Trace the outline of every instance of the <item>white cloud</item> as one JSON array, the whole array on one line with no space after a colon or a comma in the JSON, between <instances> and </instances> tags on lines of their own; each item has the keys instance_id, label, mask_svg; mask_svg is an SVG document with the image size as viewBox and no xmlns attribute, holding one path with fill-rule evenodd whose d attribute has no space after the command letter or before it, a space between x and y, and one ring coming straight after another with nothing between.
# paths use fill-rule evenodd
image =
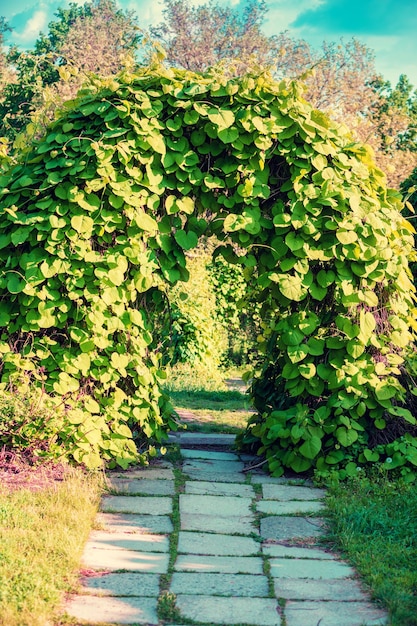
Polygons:
<instances>
[{"instance_id":1,"label":"white cloud","mask_svg":"<svg viewBox=\"0 0 417 626\"><path fill-rule=\"evenodd\" d=\"M49 19L47 11L43 9L40 9L33 14L31 18L27 21L23 31L19 32L15 31L13 37L21 42L28 42L36 39L39 34L39 32L46 29Z\"/></svg>"}]
</instances>

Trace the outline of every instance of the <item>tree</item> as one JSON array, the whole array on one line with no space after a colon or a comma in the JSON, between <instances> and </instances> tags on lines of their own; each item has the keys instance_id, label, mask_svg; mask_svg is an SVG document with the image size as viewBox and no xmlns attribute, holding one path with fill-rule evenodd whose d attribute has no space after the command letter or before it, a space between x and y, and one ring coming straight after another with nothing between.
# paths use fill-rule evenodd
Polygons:
<instances>
[{"instance_id":1,"label":"tree","mask_svg":"<svg viewBox=\"0 0 417 626\"><path fill-rule=\"evenodd\" d=\"M255 63L267 65L271 62L274 51L274 38L265 36L262 32L261 27L268 9L264 0L246 0L243 10L223 6L214 0L209 0L205 5L195 6L187 0L164 0L164 21L156 27L151 28L151 33L163 46L166 52L168 64L195 71L202 71L222 61L233 64L232 73L242 73Z\"/></svg>"},{"instance_id":2,"label":"tree","mask_svg":"<svg viewBox=\"0 0 417 626\"><path fill-rule=\"evenodd\" d=\"M64 100L73 97L91 72L103 75L113 74L130 64L134 51L139 45L141 38L133 12L125 12L118 9L115 0L95 0L82 6L71 3L68 9L58 9L56 15L59 19L50 23L48 35L41 34L35 44L34 52L22 52L14 46L8 54L8 61L16 67L16 83L4 87L4 101L0 105L0 134L12 140L23 130L34 114L33 132L39 133L53 116L55 110Z\"/></svg>"},{"instance_id":3,"label":"tree","mask_svg":"<svg viewBox=\"0 0 417 626\"><path fill-rule=\"evenodd\" d=\"M293 39L284 32L277 37L280 51L275 73L278 77L303 78L307 88L306 99L316 108L325 111L333 118L351 129L356 139L369 144L374 151L377 164L386 173L389 184L396 187L409 175L415 162L416 142L417 102L416 93L405 76L401 76L395 89L376 72L373 53L367 46L354 38L346 42L342 40L338 44L324 42L320 50L312 50L306 41Z\"/></svg>"}]
</instances>

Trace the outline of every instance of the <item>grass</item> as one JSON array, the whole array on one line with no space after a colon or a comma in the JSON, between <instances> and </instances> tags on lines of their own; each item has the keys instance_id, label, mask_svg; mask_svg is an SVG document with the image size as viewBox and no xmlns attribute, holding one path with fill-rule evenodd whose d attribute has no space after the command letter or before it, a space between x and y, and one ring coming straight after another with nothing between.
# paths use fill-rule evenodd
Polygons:
<instances>
[{"instance_id":1,"label":"grass","mask_svg":"<svg viewBox=\"0 0 417 626\"><path fill-rule=\"evenodd\" d=\"M250 412L247 407L247 396L237 390L212 392L203 390L188 391L184 390L171 392L170 396L176 410L189 412L193 415L187 417L188 430L200 432L208 432L237 433L245 428Z\"/></svg>"},{"instance_id":2,"label":"grass","mask_svg":"<svg viewBox=\"0 0 417 626\"><path fill-rule=\"evenodd\" d=\"M241 372L237 370L224 372L220 383L208 373L198 370L194 372L189 367L176 369L168 379L165 388L169 394L175 408L180 412L186 411L188 415L185 420L189 430L200 432L219 432L236 434L244 429L251 412L247 395L245 391L246 387L241 378Z\"/></svg>"},{"instance_id":3,"label":"grass","mask_svg":"<svg viewBox=\"0 0 417 626\"><path fill-rule=\"evenodd\" d=\"M332 536L335 546L357 570L369 588L373 599L379 602L389 610L391 626L417 626L417 490L415 485L407 485L386 478L376 481L364 479L330 489L328 503Z\"/></svg>"},{"instance_id":4,"label":"grass","mask_svg":"<svg viewBox=\"0 0 417 626\"><path fill-rule=\"evenodd\" d=\"M59 609L63 593L76 584L80 559L83 548L97 511L100 491L98 479L84 476L81 472L72 471L63 481L35 491L25 488L9 490L0 489L0 626L44 626Z\"/></svg>"}]
</instances>

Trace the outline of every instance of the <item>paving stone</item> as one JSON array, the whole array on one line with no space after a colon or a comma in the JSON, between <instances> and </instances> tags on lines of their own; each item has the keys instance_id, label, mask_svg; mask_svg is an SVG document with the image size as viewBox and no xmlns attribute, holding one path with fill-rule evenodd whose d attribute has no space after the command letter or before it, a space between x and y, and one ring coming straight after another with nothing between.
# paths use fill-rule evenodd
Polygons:
<instances>
[{"instance_id":1,"label":"paving stone","mask_svg":"<svg viewBox=\"0 0 417 626\"><path fill-rule=\"evenodd\" d=\"M204 481L187 481L185 485L185 493L190 494L212 495L223 496L231 496L253 498L255 495L254 489L251 485L247 485L230 483L224 483Z\"/></svg>"},{"instance_id":2,"label":"paving stone","mask_svg":"<svg viewBox=\"0 0 417 626\"><path fill-rule=\"evenodd\" d=\"M263 513L277 515L285 515L305 513L320 513L324 508L324 503L320 501L293 501L283 502L272 500L261 500L256 504L257 511Z\"/></svg>"},{"instance_id":3,"label":"paving stone","mask_svg":"<svg viewBox=\"0 0 417 626\"><path fill-rule=\"evenodd\" d=\"M286 541L296 539L303 539L322 536L324 523L320 518L307 518L297 517L275 516L271 516L261 519L260 529L260 533L263 539L273 539L281 541Z\"/></svg>"},{"instance_id":4,"label":"paving stone","mask_svg":"<svg viewBox=\"0 0 417 626\"><path fill-rule=\"evenodd\" d=\"M194 469L187 468L185 472L190 480L195 481L208 481L216 483L220 481L224 483L224 482L233 483L245 483L246 479L245 473L238 472L222 473L214 470L210 470Z\"/></svg>"},{"instance_id":5,"label":"paving stone","mask_svg":"<svg viewBox=\"0 0 417 626\"><path fill-rule=\"evenodd\" d=\"M173 531L173 526L170 517L166 515L141 515L117 513L99 513L96 519L97 523L106 530L117 532L134 533L160 533L165 534Z\"/></svg>"},{"instance_id":6,"label":"paving stone","mask_svg":"<svg viewBox=\"0 0 417 626\"><path fill-rule=\"evenodd\" d=\"M185 494L180 494L180 513L201 514L209 516L234 517L253 517L250 507L252 502L250 498L234 497Z\"/></svg>"},{"instance_id":7,"label":"paving stone","mask_svg":"<svg viewBox=\"0 0 417 626\"><path fill-rule=\"evenodd\" d=\"M267 556L271 557L292 558L314 559L325 560L333 560L337 557L334 554L318 548L306 548L289 546L281 544L271 544L263 543L262 552Z\"/></svg>"},{"instance_id":8,"label":"paving stone","mask_svg":"<svg viewBox=\"0 0 417 626\"><path fill-rule=\"evenodd\" d=\"M88 623L95 624L99 622L123 624L145 624L148 626L153 626L158 624L157 610L157 599L145 597L141 598L121 598L89 596L71 596L65 607L66 612L71 616Z\"/></svg>"},{"instance_id":9,"label":"paving stone","mask_svg":"<svg viewBox=\"0 0 417 626\"><path fill-rule=\"evenodd\" d=\"M189 554L194 554L232 556L251 556L259 553L260 549L260 544L253 539L248 537L240 537L231 535L193 532L185 532L181 531L179 534L178 547L178 553Z\"/></svg>"},{"instance_id":10,"label":"paving stone","mask_svg":"<svg viewBox=\"0 0 417 626\"><path fill-rule=\"evenodd\" d=\"M313 560L309 559L282 559L272 558L269 560L270 566L270 571L273 578L300 578L323 579L349 578L355 575L354 569L345 563L338 561Z\"/></svg>"},{"instance_id":11,"label":"paving stone","mask_svg":"<svg viewBox=\"0 0 417 626\"><path fill-rule=\"evenodd\" d=\"M314 579L299 579L277 578L273 580L276 598L281 598L297 600L350 601L366 601L367 597L356 580L350 579L328 579L324 580Z\"/></svg>"},{"instance_id":12,"label":"paving stone","mask_svg":"<svg viewBox=\"0 0 417 626\"><path fill-rule=\"evenodd\" d=\"M214 461L239 461L238 457L235 453L229 452L224 452L208 450L196 449L181 449L181 454L184 458L189 459L204 459Z\"/></svg>"},{"instance_id":13,"label":"paving stone","mask_svg":"<svg viewBox=\"0 0 417 626\"><path fill-rule=\"evenodd\" d=\"M326 490L311 487L288 485L282 485L264 484L262 488L264 499L269 500L290 501L295 500L308 501L320 499L324 498L326 494Z\"/></svg>"},{"instance_id":14,"label":"paving stone","mask_svg":"<svg viewBox=\"0 0 417 626\"><path fill-rule=\"evenodd\" d=\"M127 573L103 574L98 574L82 578L82 592L95 595L155 597L159 597L159 575L155 574Z\"/></svg>"},{"instance_id":15,"label":"paving stone","mask_svg":"<svg viewBox=\"0 0 417 626\"><path fill-rule=\"evenodd\" d=\"M172 511L172 499L167 497L125 496L106 496L102 499L101 508L102 512L113 512L136 513L151 515L169 515Z\"/></svg>"},{"instance_id":16,"label":"paving stone","mask_svg":"<svg viewBox=\"0 0 417 626\"><path fill-rule=\"evenodd\" d=\"M192 555L178 555L174 568L177 571L211 572L241 574L263 574L263 560L259 557L243 557Z\"/></svg>"},{"instance_id":17,"label":"paving stone","mask_svg":"<svg viewBox=\"0 0 417 626\"><path fill-rule=\"evenodd\" d=\"M182 513L180 521L181 530L188 531L199 531L215 533L245 535L260 534L256 527L254 521L251 517L222 517L213 515L199 514L194 514Z\"/></svg>"},{"instance_id":18,"label":"paving stone","mask_svg":"<svg viewBox=\"0 0 417 626\"><path fill-rule=\"evenodd\" d=\"M131 478L149 480L147 479L168 480L174 480L174 473L169 463L167 467L145 467L137 469L131 469L124 471L111 471L106 474L107 477L111 482L112 478L129 479Z\"/></svg>"},{"instance_id":19,"label":"paving stone","mask_svg":"<svg viewBox=\"0 0 417 626\"><path fill-rule=\"evenodd\" d=\"M173 480L147 479L143 478L139 479L116 478L116 477L111 479L110 484L111 488L116 491L131 494L146 495L171 496L175 494L175 485Z\"/></svg>"},{"instance_id":20,"label":"paving stone","mask_svg":"<svg viewBox=\"0 0 417 626\"><path fill-rule=\"evenodd\" d=\"M320 626L380 626L388 623L386 614L371 604L360 602L301 602L289 601L286 605L285 610L286 622L287 626L298 626L315 625L320 623Z\"/></svg>"},{"instance_id":21,"label":"paving stone","mask_svg":"<svg viewBox=\"0 0 417 626\"><path fill-rule=\"evenodd\" d=\"M254 472L251 472L251 484L263 484L280 485L301 486L312 485L312 482L308 479L299 478L277 477L273 477L267 474Z\"/></svg>"},{"instance_id":22,"label":"paving stone","mask_svg":"<svg viewBox=\"0 0 417 626\"><path fill-rule=\"evenodd\" d=\"M202 596L178 595L176 604L183 616L198 622L204 622L213 624L231 624L233 625L241 623L250 624L253 626L276 626L281 622L277 612L277 603L274 599L268 598L234 598L231 601L229 598Z\"/></svg>"},{"instance_id":23,"label":"paving stone","mask_svg":"<svg viewBox=\"0 0 417 626\"><path fill-rule=\"evenodd\" d=\"M142 552L124 549L116 549L90 548L87 542L82 558L83 566L92 569L114 571L120 570L135 571L154 573L166 573L168 568L169 554L165 553Z\"/></svg>"},{"instance_id":24,"label":"paving stone","mask_svg":"<svg viewBox=\"0 0 417 626\"><path fill-rule=\"evenodd\" d=\"M184 473L187 474L190 472L208 472L217 474L220 476L230 474L239 474L244 469L244 465L241 461L235 460L225 460L223 461L219 460L203 459L189 459L184 462L182 468Z\"/></svg>"},{"instance_id":25,"label":"paving stone","mask_svg":"<svg viewBox=\"0 0 417 626\"><path fill-rule=\"evenodd\" d=\"M268 578L263 575L237 574L211 573L195 572L176 572L173 574L170 591L176 594L193 595L209 595L222 596L245 597L268 597L269 593Z\"/></svg>"},{"instance_id":26,"label":"paving stone","mask_svg":"<svg viewBox=\"0 0 417 626\"><path fill-rule=\"evenodd\" d=\"M176 432L169 435L169 439L175 443L179 443L182 448L186 448L188 446L200 446L204 448L212 446L230 448L232 448L237 437L233 434L197 433Z\"/></svg>"},{"instance_id":27,"label":"paving stone","mask_svg":"<svg viewBox=\"0 0 417 626\"><path fill-rule=\"evenodd\" d=\"M87 545L92 549L107 549L111 550L123 548L131 550L155 552L169 552L169 540L167 536L161 535L144 534L134 533L130 534L125 532L109 532L98 530L90 533Z\"/></svg>"}]
</instances>

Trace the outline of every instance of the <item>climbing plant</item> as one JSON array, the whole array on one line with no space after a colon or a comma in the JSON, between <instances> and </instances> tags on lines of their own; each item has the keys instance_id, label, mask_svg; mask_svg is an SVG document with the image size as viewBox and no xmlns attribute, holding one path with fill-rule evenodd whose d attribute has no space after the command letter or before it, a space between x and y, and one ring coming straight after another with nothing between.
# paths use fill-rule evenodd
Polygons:
<instances>
[{"instance_id":1,"label":"climbing plant","mask_svg":"<svg viewBox=\"0 0 417 626\"><path fill-rule=\"evenodd\" d=\"M402 370L405 351L413 342L414 289L407 266L414 230L402 216L400 195L386 188L384 174L375 167L368 147L354 143L348 131L332 122L303 99L303 86L287 81L276 83L266 74L229 80L219 70L203 75L157 67L93 84L70 103L44 136L1 179L0 262L2 385L14 386L16 377L29 372L34 383L62 400L66 418L58 437L70 457L91 467L103 461L125 465L145 456L173 424L169 402L161 392L160 341L153 331L163 317L166 285L188 280L186 253L196 247L201 236L216 235L225 260L243 265L249 283L254 279L263 322L259 345L264 361L251 386L256 413L240 443L254 446L268 460L270 471L279 476L286 466L297 472L315 469L325 477L333 468L342 476L376 460L386 467L417 465L416 420L406 401L409 385Z\"/></svg>"}]
</instances>

